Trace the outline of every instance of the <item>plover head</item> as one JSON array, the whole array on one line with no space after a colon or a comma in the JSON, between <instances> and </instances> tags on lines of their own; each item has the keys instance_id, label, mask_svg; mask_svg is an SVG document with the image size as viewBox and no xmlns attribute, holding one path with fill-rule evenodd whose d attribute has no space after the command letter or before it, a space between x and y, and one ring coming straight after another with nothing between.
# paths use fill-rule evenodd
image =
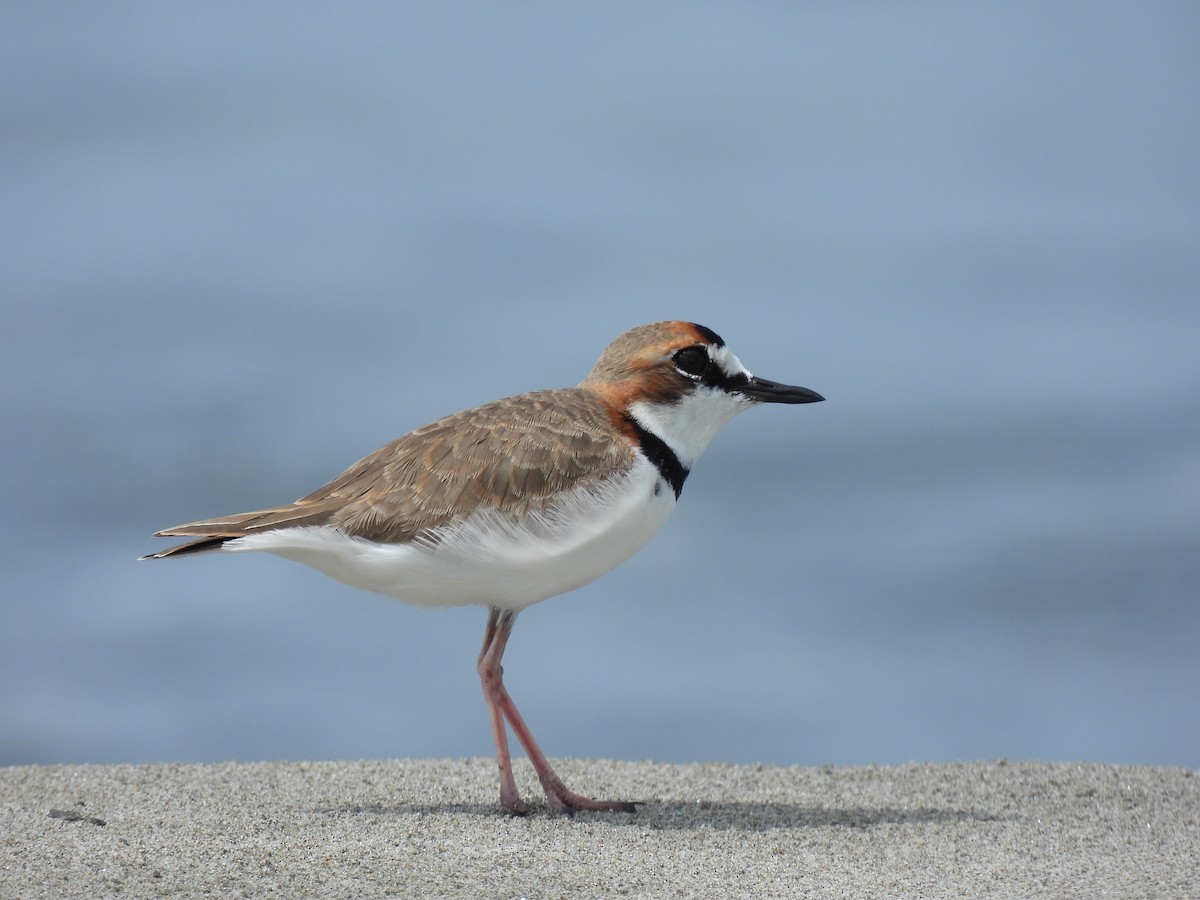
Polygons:
<instances>
[{"instance_id":1,"label":"plover head","mask_svg":"<svg viewBox=\"0 0 1200 900\"><path fill-rule=\"evenodd\" d=\"M690 322L668 321L635 327L621 335L607 347L580 388L598 393L611 407L628 416L632 423L667 444L684 468L689 470L718 431L737 414L759 403L809 403L824 400L822 396L804 387L786 385L754 376L730 350L721 337L709 328Z\"/></svg>"}]
</instances>

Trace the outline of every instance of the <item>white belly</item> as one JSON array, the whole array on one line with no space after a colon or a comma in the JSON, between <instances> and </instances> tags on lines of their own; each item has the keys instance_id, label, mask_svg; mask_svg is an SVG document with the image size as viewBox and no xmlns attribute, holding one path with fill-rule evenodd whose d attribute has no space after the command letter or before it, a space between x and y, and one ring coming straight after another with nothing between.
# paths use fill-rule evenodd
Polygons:
<instances>
[{"instance_id":1,"label":"white belly","mask_svg":"<svg viewBox=\"0 0 1200 900\"><path fill-rule=\"evenodd\" d=\"M587 584L640 550L666 521L675 505L674 495L651 462L639 460L629 473L599 493L574 492L539 516L514 524L489 513L477 513L459 525L443 530L434 543L378 544L324 526L283 529L231 540L223 546L228 551L265 551L307 564L338 581L417 605L434 607L479 604L515 610Z\"/></svg>"}]
</instances>

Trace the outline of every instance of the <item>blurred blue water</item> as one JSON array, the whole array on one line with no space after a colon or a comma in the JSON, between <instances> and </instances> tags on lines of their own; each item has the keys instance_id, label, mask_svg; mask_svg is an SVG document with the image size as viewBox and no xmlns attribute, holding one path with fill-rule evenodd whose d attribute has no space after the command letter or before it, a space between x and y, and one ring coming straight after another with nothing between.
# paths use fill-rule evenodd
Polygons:
<instances>
[{"instance_id":1,"label":"blurred blue water","mask_svg":"<svg viewBox=\"0 0 1200 900\"><path fill-rule=\"evenodd\" d=\"M812 386L830 399L815 407L753 410L723 432L689 480L678 514L645 553L597 583L524 614L505 660L509 686L551 755L840 764L1002 757L1200 765L1200 301L1200 15L1191 3L971 5L652 5L357 5L353 12L280 4L180 6L8 4L0 34L0 415L0 547L0 763L489 755L490 737L473 667L483 611L425 612L352 591L282 559L236 557L135 564L157 527L298 497L385 441L436 416L504 394L579 381L609 338L635 323L680 316L714 327L756 374Z\"/></svg>"}]
</instances>

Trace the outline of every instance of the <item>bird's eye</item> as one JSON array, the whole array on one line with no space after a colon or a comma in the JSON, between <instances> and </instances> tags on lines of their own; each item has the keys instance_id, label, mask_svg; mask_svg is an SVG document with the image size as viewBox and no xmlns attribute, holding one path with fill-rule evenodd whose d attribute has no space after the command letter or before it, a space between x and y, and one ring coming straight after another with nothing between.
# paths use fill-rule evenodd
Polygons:
<instances>
[{"instance_id":1,"label":"bird's eye","mask_svg":"<svg viewBox=\"0 0 1200 900\"><path fill-rule=\"evenodd\" d=\"M674 363L681 372L694 377L700 377L707 367L709 362L708 354L704 348L699 346L693 346L679 350L673 357Z\"/></svg>"}]
</instances>

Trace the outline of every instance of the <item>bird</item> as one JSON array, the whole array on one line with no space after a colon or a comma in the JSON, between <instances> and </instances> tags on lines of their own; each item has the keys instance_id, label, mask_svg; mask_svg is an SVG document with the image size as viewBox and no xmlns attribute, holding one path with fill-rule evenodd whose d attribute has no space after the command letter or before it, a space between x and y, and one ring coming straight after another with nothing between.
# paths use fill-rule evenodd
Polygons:
<instances>
[{"instance_id":1,"label":"bird","mask_svg":"<svg viewBox=\"0 0 1200 900\"><path fill-rule=\"evenodd\" d=\"M502 659L517 615L531 605L589 583L639 551L669 518L695 462L720 429L740 412L765 403L806 404L826 399L812 390L751 375L714 330L688 321L665 321L633 327L608 344L585 379L574 387L533 391L486 403L419 427L358 461L327 484L290 504L172 526L156 532L154 537L187 537L188 541L140 558L173 558L211 552L261 551L303 563L341 582L422 607L481 605L489 610L477 666L498 760L501 811L518 817L532 811L518 794L508 742L508 728L524 747L553 813L636 811L637 802L596 800L569 790L551 766L504 685Z\"/></svg>"}]
</instances>

